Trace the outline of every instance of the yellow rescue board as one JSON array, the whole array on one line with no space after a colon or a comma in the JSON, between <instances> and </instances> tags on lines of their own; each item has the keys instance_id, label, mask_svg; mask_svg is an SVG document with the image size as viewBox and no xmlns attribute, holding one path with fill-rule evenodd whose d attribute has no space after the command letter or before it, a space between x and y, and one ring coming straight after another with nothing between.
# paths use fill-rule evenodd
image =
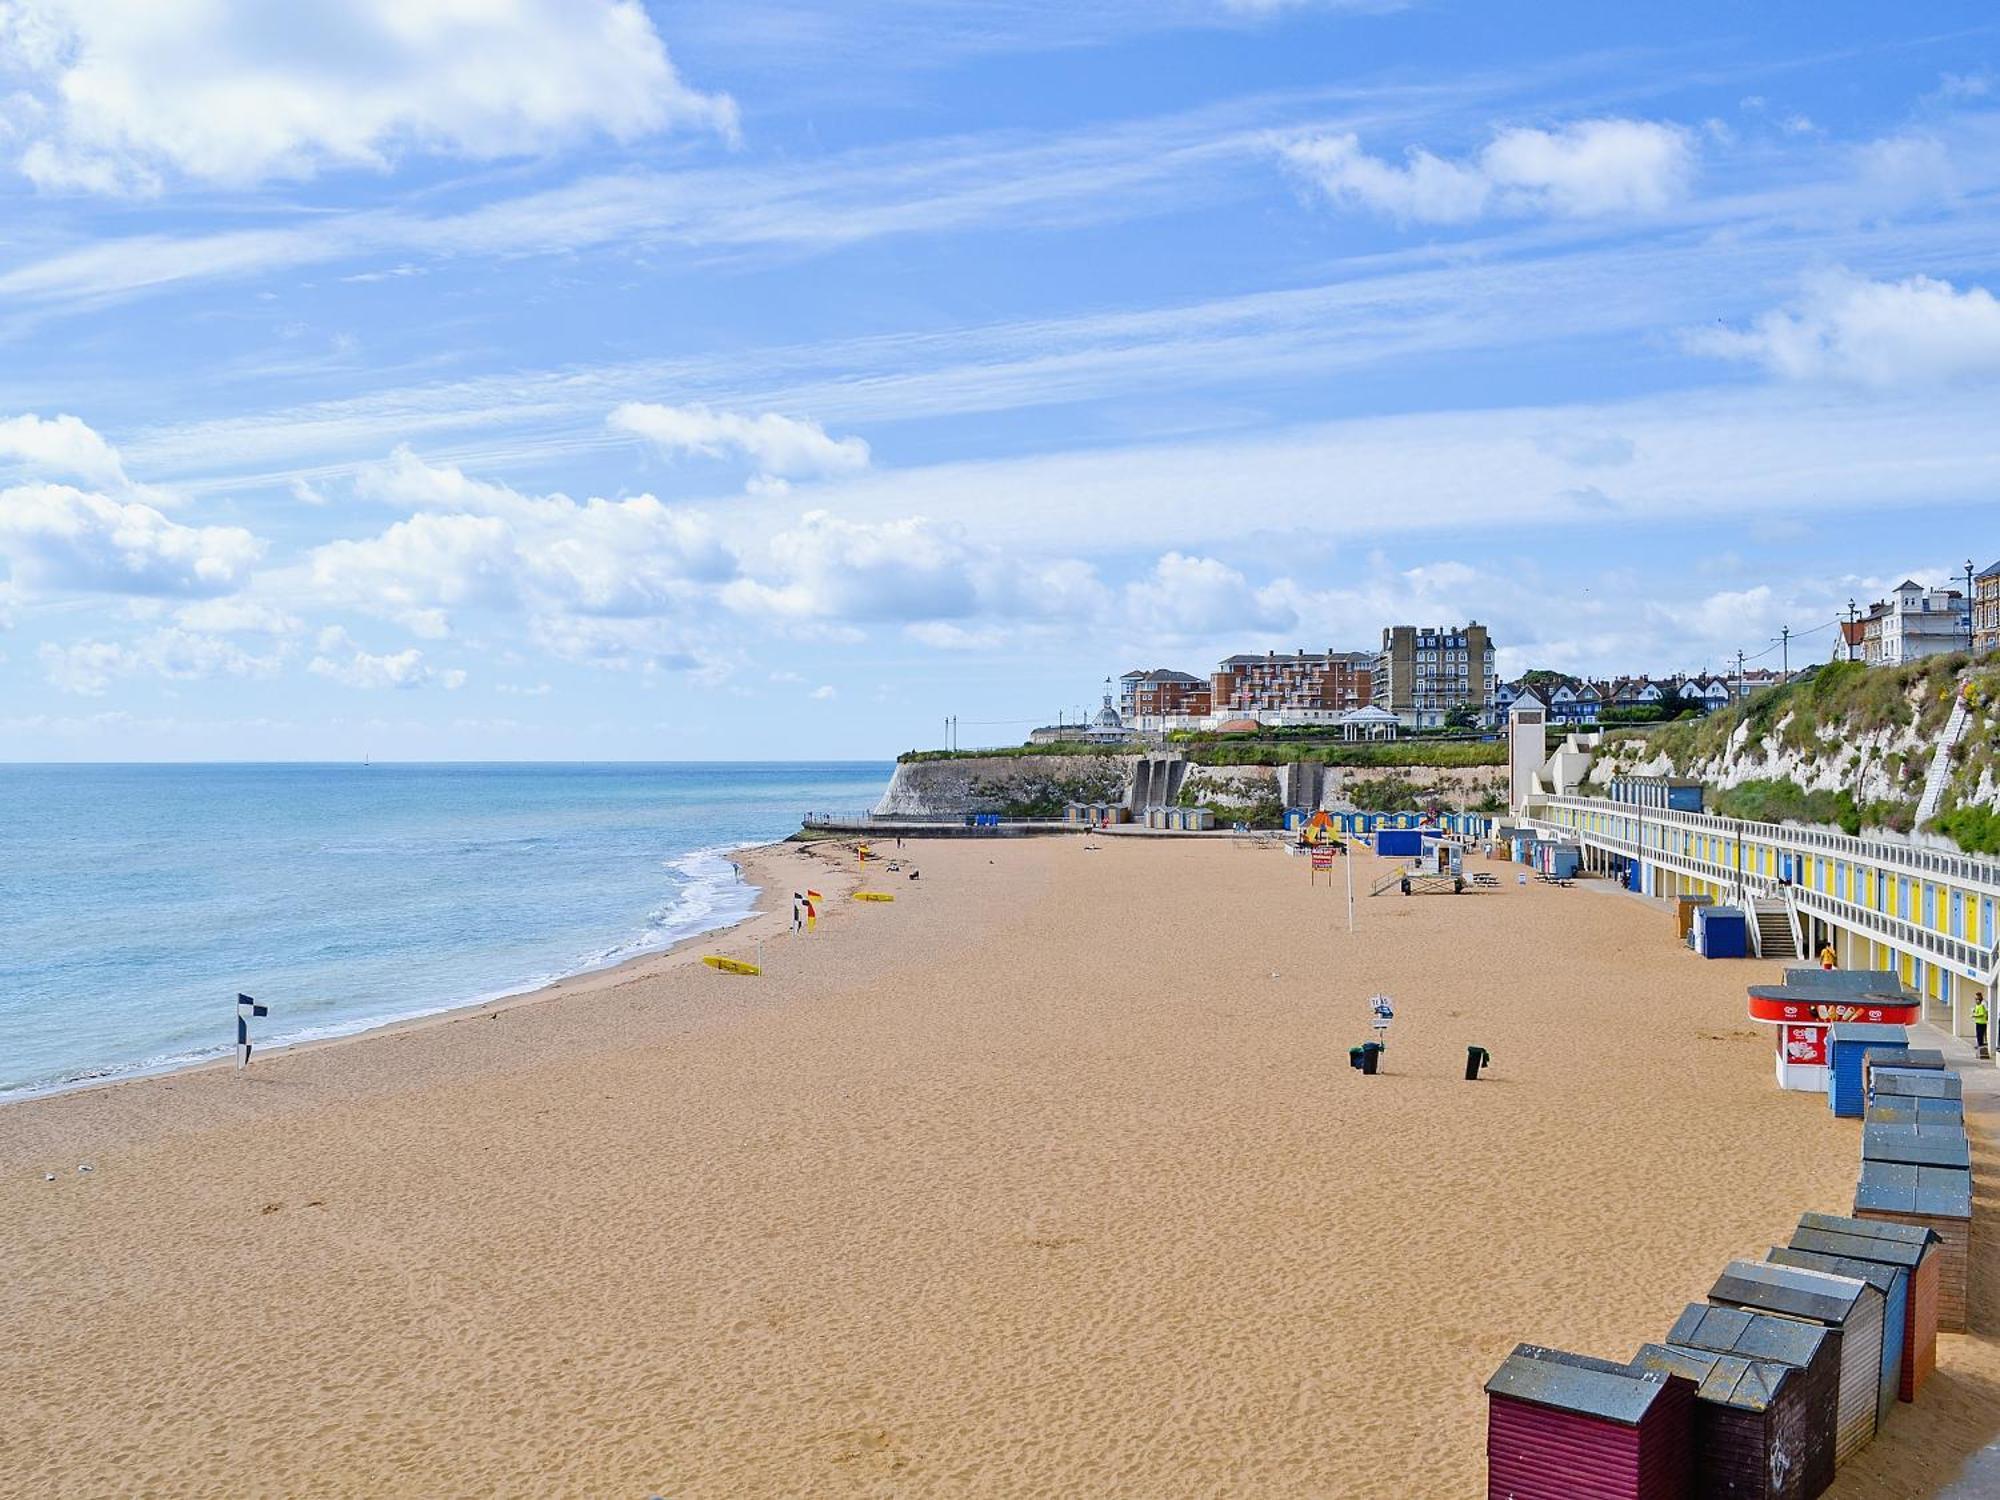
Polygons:
<instances>
[{"instance_id":1,"label":"yellow rescue board","mask_svg":"<svg viewBox=\"0 0 2000 1500\"><path fill-rule=\"evenodd\" d=\"M735 974L757 976L761 974L761 969L755 964L718 955L707 955L701 960L707 965L721 972Z\"/></svg>"},{"instance_id":2,"label":"yellow rescue board","mask_svg":"<svg viewBox=\"0 0 2000 1500\"><path fill-rule=\"evenodd\" d=\"M858 891L854 893L853 899L861 901L884 902L892 902L896 899L892 893L869 891Z\"/></svg>"}]
</instances>

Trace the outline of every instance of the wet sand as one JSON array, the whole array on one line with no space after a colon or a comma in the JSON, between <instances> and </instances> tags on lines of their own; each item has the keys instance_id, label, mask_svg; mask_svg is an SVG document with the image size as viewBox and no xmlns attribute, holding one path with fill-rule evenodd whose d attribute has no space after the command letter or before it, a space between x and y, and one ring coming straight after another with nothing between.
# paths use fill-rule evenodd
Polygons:
<instances>
[{"instance_id":1,"label":"wet sand","mask_svg":"<svg viewBox=\"0 0 2000 1500\"><path fill-rule=\"evenodd\" d=\"M1514 885L1489 895L1362 899L1350 938L1343 897L1286 854L1216 840L1063 839L913 844L920 883L869 872L892 905L837 899L855 878L790 845L749 861L778 898L809 876L833 897L819 933L793 940L778 913L708 944L495 1008L218 1068L21 1103L0 1112L0 1494L223 1494L1453 1496L1483 1493L1483 1379L1520 1339L1623 1358L1704 1293L1723 1261L1783 1239L1801 1209L1846 1210L1859 1128L1771 1082L1769 1033L1743 1019L1744 986L1775 966L1699 960L1674 944L1665 910L1607 890ZM1832 1492L1841 1497L1930 1495L2000 1429L2000 1358L1987 1335L1941 1338L1941 1373ZM1346 1066L1377 989L1397 1001L1385 1076L1365 1080ZM767 976L730 979L695 963L702 950L746 954L763 931ZM1991 1232L1974 1317L1995 1327ZM1492 1050L1490 1077L1462 1081L1467 1043Z\"/></svg>"}]
</instances>

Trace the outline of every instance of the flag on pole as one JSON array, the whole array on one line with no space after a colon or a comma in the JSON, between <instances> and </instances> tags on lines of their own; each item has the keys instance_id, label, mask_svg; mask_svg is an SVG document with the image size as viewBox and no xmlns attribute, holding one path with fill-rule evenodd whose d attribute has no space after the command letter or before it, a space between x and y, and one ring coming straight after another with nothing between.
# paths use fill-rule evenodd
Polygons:
<instances>
[{"instance_id":1,"label":"flag on pole","mask_svg":"<svg viewBox=\"0 0 2000 1500\"><path fill-rule=\"evenodd\" d=\"M805 892L806 902L805 908L806 922L806 930L810 932L816 929L816 905L825 899L820 892L807 887Z\"/></svg>"},{"instance_id":2,"label":"flag on pole","mask_svg":"<svg viewBox=\"0 0 2000 1500\"><path fill-rule=\"evenodd\" d=\"M265 1017L268 1013L267 1006L240 992L237 996L237 1021L236 1025L237 1065L239 1069L245 1068L250 1058L252 1047L249 1037L248 1022L252 1017Z\"/></svg>"}]
</instances>

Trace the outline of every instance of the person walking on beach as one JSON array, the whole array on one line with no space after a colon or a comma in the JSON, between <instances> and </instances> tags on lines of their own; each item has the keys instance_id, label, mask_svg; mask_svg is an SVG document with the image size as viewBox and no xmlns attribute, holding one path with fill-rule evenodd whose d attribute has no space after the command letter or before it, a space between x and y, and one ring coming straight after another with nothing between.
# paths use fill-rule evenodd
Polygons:
<instances>
[{"instance_id":1,"label":"person walking on beach","mask_svg":"<svg viewBox=\"0 0 2000 1500\"><path fill-rule=\"evenodd\" d=\"M1819 962L1822 970L1830 971L1836 969L1837 959L1836 951L1829 940L1824 943L1819 951Z\"/></svg>"},{"instance_id":2,"label":"person walking on beach","mask_svg":"<svg viewBox=\"0 0 2000 1500\"><path fill-rule=\"evenodd\" d=\"M1987 1002L1983 992L1975 991L1971 1012L1975 1034L1975 1043L1978 1055L1982 1058L1988 1056L1988 1030L1989 1014Z\"/></svg>"}]
</instances>

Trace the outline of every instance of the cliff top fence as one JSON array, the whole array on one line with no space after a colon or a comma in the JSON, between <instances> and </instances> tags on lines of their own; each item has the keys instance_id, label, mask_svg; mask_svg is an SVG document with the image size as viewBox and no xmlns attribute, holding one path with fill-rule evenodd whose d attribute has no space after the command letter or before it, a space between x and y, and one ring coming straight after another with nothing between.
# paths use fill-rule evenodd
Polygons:
<instances>
[{"instance_id":1,"label":"cliff top fence","mask_svg":"<svg viewBox=\"0 0 2000 1500\"><path fill-rule=\"evenodd\" d=\"M853 834L879 836L905 833L931 837L1015 836L1033 833L1084 831L1084 826L1056 818L1019 818L990 814L879 815L869 811L809 811L802 816L802 830L811 833Z\"/></svg>"}]
</instances>

